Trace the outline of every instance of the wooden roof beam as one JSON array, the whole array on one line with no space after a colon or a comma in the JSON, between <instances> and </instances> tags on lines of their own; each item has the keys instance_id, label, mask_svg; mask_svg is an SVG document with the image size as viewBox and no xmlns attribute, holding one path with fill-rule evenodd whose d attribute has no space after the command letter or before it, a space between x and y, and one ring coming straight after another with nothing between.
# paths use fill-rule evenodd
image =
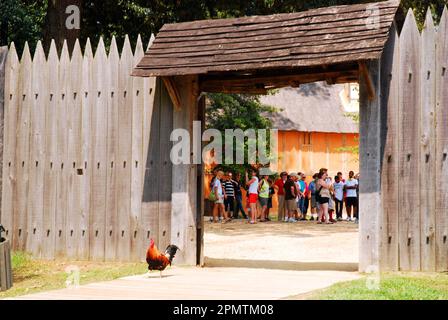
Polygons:
<instances>
[{"instance_id":1,"label":"wooden roof beam","mask_svg":"<svg viewBox=\"0 0 448 320\"><path fill-rule=\"evenodd\" d=\"M367 65L365 62L358 62L359 68L359 73L364 79L367 86L367 90L368 98L370 101L374 100L374 99L376 95L375 88L373 84L373 82L370 76Z\"/></svg>"},{"instance_id":2,"label":"wooden roof beam","mask_svg":"<svg viewBox=\"0 0 448 320\"><path fill-rule=\"evenodd\" d=\"M217 77L210 79L202 79L200 86L200 91L207 92L216 92L217 88L222 88L227 91L232 90L238 93L244 93L244 89L255 89L255 91L265 88L279 88L291 86L296 87L302 84L321 81L326 81L331 84L340 83L342 79L358 79L359 75L358 70L350 70L346 71L331 71L306 74L287 75L269 76L258 76L241 78L235 77L233 80L226 77L221 79Z\"/></svg>"},{"instance_id":3,"label":"wooden roof beam","mask_svg":"<svg viewBox=\"0 0 448 320\"><path fill-rule=\"evenodd\" d=\"M162 77L162 80L165 85L165 86L172 101L174 107L176 111L180 111L181 109L181 102L180 95L173 77L169 76L164 76L166 77Z\"/></svg>"}]
</instances>

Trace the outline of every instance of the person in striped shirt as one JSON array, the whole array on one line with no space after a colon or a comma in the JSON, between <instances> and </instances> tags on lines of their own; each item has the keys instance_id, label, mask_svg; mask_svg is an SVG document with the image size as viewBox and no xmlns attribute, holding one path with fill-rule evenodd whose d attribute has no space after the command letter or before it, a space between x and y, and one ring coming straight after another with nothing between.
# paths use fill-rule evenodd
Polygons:
<instances>
[{"instance_id":1,"label":"person in striped shirt","mask_svg":"<svg viewBox=\"0 0 448 320\"><path fill-rule=\"evenodd\" d=\"M229 218L234 218L234 214L235 208L234 209L235 199L235 187L233 179L232 180L233 176L231 172L228 172L224 183L225 199L224 204L226 213ZM232 212L232 214L229 213Z\"/></svg>"}]
</instances>

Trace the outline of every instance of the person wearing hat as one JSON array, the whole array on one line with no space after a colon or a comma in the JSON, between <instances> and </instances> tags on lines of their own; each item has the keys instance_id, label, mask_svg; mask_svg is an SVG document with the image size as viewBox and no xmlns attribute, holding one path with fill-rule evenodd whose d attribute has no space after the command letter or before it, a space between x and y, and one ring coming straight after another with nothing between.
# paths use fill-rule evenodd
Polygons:
<instances>
[{"instance_id":1,"label":"person wearing hat","mask_svg":"<svg viewBox=\"0 0 448 320\"><path fill-rule=\"evenodd\" d=\"M274 186L273 186L278 199L278 209L277 213L278 217L278 221L283 221L283 220L285 216L285 197L284 184L286 181L288 176L287 172L283 172L280 174L280 178L279 178L275 181Z\"/></svg>"}]
</instances>

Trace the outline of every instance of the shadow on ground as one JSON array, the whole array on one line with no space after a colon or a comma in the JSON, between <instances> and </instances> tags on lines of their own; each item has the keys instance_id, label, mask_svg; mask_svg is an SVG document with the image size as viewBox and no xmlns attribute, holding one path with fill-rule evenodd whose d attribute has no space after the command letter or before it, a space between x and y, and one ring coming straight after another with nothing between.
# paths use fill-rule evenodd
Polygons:
<instances>
[{"instance_id":1,"label":"shadow on ground","mask_svg":"<svg viewBox=\"0 0 448 320\"><path fill-rule=\"evenodd\" d=\"M358 272L358 263L340 262L309 262L287 261L261 260L231 259L218 259L205 257L205 267L222 267L245 268L266 269L281 270L304 271L337 271Z\"/></svg>"}]
</instances>

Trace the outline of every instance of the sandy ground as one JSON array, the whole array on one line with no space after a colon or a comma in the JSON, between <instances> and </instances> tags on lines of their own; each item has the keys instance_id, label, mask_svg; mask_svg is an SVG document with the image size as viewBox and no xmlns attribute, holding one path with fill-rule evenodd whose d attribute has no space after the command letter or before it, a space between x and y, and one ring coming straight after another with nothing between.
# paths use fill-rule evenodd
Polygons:
<instances>
[{"instance_id":1,"label":"sandy ground","mask_svg":"<svg viewBox=\"0 0 448 320\"><path fill-rule=\"evenodd\" d=\"M259 223L251 226L242 220L235 220L226 224L205 222L205 234L204 239L206 266L235 266L264 267L276 269L299 270L335 270L356 271L358 260L358 225L351 222L339 222L332 225L319 225L314 222L301 222L293 223L275 222Z\"/></svg>"}]
</instances>

